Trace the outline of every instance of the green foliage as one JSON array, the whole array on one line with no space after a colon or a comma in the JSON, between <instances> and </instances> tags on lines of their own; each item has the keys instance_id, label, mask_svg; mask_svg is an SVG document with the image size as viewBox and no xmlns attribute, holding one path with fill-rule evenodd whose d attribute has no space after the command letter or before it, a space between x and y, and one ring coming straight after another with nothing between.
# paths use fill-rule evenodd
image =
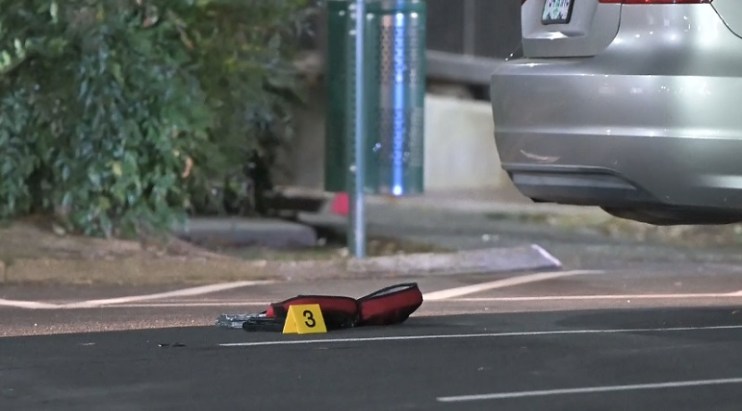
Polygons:
<instances>
[{"instance_id":1,"label":"green foliage","mask_svg":"<svg viewBox=\"0 0 742 411\"><path fill-rule=\"evenodd\" d=\"M278 148L292 138L292 105L302 98L297 92L301 87L292 59L297 49L297 37L307 29L304 25L313 11L311 0L204 1L205 13L212 19L204 19L193 15L187 24L195 31L194 41L200 45L198 75L204 82L208 102L212 110L219 114L210 133L213 141L218 141L219 150L215 152L203 151L193 160L201 166L194 175L192 188L194 207L206 212L221 212L244 208L247 195L246 185L253 184L245 171L247 161L256 157L270 165L274 160Z\"/></svg>"},{"instance_id":2,"label":"green foliage","mask_svg":"<svg viewBox=\"0 0 742 411\"><path fill-rule=\"evenodd\" d=\"M30 209L32 201L31 194L27 182L31 174L38 165L38 160L33 152L33 140L17 138L25 133L31 112L28 102L28 97L24 90L18 90L13 93L6 93L0 100L0 109L2 113L0 120L0 168L0 219L4 219L18 214L26 212ZM9 122L8 119L15 119Z\"/></svg>"},{"instance_id":3,"label":"green foliage","mask_svg":"<svg viewBox=\"0 0 742 411\"><path fill-rule=\"evenodd\" d=\"M202 202L213 191L212 182L227 180L240 173L250 152L274 147L278 138L290 136L290 105L298 90L297 75L290 63L298 33L309 9L306 0L0 0L0 189L0 219L31 213L50 213L69 228L91 234L109 235L147 228L166 228L193 206L193 197Z\"/></svg>"}]
</instances>

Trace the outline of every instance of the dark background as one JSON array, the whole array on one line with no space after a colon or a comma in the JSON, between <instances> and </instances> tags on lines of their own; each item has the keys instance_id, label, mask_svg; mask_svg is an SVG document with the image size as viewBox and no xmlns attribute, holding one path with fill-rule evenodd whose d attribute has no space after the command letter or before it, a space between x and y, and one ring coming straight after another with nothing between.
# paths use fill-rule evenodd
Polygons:
<instances>
[{"instance_id":1,"label":"dark background","mask_svg":"<svg viewBox=\"0 0 742 411\"><path fill-rule=\"evenodd\" d=\"M520 0L428 0L428 49L434 51L490 58L505 58L517 49L520 42Z\"/></svg>"}]
</instances>

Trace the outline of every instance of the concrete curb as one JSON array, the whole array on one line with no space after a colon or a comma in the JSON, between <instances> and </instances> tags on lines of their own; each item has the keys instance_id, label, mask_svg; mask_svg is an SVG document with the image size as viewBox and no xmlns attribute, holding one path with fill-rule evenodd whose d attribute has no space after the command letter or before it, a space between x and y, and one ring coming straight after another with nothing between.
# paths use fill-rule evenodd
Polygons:
<instances>
[{"instance_id":1,"label":"concrete curb","mask_svg":"<svg viewBox=\"0 0 742 411\"><path fill-rule=\"evenodd\" d=\"M137 285L152 285L189 284L197 285L249 280L275 280L279 281L323 279L332 278L416 276L468 273L507 272L562 268L559 261L537 245L520 247L499 248L448 253L423 253L393 256L373 257L362 260L339 258L323 260L277 261L258 260L248 261L233 259L201 259L167 258L155 259L132 258L117 260L18 259L8 266L0 262L0 284Z\"/></svg>"},{"instance_id":2,"label":"concrete curb","mask_svg":"<svg viewBox=\"0 0 742 411\"><path fill-rule=\"evenodd\" d=\"M279 219L259 218L211 217L191 218L182 226L175 228L174 234L183 240L199 243L220 244L232 246L260 246L278 248L303 247L311 247L317 244L317 236L315 230L311 227L294 222Z\"/></svg>"}]
</instances>

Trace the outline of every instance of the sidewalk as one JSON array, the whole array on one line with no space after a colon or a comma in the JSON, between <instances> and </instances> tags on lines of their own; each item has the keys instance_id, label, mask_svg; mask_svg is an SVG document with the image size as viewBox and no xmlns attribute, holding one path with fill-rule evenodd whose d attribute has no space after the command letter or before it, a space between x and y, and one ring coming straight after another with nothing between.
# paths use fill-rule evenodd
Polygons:
<instances>
[{"instance_id":1,"label":"sidewalk","mask_svg":"<svg viewBox=\"0 0 742 411\"><path fill-rule=\"evenodd\" d=\"M571 206L548 203L535 203L509 188L504 189L432 192L418 196L402 197L398 198L385 196L367 196L367 204L374 206L383 206L409 209L432 210L466 213L502 214L525 215L589 215L593 216L606 215L599 207L589 207Z\"/></svg>"},{"instance_id":2,"label":"sidewalk","mask_svg":"<svg viewBox=\"0 0 742 411\"><path fill-rule=\"evenodd\" d=\"M470 245L457 246L458 237L449 233L458 229L478 230L481 221L493 217L511 219L517 224L521 216L573 215L580 219L586 215L604 215L594 209L535 204L506 192L469 192L432 193L415 197L399 198L368 196L366 201L369 236L373 235L406 241L413 238L416 243L440 244L450 252L435 252L419 254L406 259L407 255L394 253L379 260L359 263L340 254L305 255L299 259L296 249L313 249L318 243L317 228L330 226L342 235L348 226L348 217L325 212L304 217L300 222L278 219L252 218L199 218L191 220L180 232L181 238L247 248L278 249L269 253L261 252L248 258L216 254L212 256L187 249L180 253L154 252L145 244L129 241L50 236L46 245L36 242L28 246L40 246L36 254L0 255L0 284L23 283L47 284L56 283L80 284L201 284L227 281L329 277L343 278L360 275L419 275L423 272L440 273L460 271L479 258L489 265L474 265L472 269L503 271L551 266L556 262L532 247L527 238L505 244L480 242L481 234L474 236ZM54 242L72 240L83 253L53 253L59 246ZM117 254L102 252L112 240L122 252ZM19 237L16 246L25 247L24 240ZM479 254L495 255L496 259L488 259ZM385 273L379 273L379 267L385 267Z\"/></svg>"},{"instance_id":3,"label":"sidewalk","mask_svg":"<svg viewBox=\"0 0 742 411\"><path fill-rule=\"evenodd\" d=\"M550 216L589 218L592 222L611 218L597 207L583 207L541 203L535 203L511 189L496 190L460 191L434 192L416 196L400 197L368 195L365 200L367 222L371 224L382 221L386 223L400 218L396 212L441 212L462 215L484 215L515 219L532 217L537 218L546 218ZM298 196L323 196L327 198L325 205L319 213L300 213L297 221L267 218L211 217L192 220L180 233L180 237L191 241L229 244L235 246L249 246L253 245L278 248L309 247L316 245L318 239L314 229L318 227L328 227L344 231L349 224L347 215L335 213L332 209L333 194L315 192L299 189L291 189L286 192ZM400 221L402 225L410 222Z\"/></svg>"},{"instance_id":4,"label":"sidewalk","mask_svg":"<svg viewBox=\"0 0 742 411\"><path fill-rule=\"evenodd\" d=\"M398 197L370 194L365 196L366 206L443 211L466 213L475 213L498 214L502 213L513 214L588 215L607 215L597 207L572 206L549 203L536 203L520 194L511 183L507 182L496 188L473 190L462 190L430 191L420 195ZM282 189L287 195L325 197L329 203L335 194L310 189L287 187Z\"/></svg>"}]
</instances>

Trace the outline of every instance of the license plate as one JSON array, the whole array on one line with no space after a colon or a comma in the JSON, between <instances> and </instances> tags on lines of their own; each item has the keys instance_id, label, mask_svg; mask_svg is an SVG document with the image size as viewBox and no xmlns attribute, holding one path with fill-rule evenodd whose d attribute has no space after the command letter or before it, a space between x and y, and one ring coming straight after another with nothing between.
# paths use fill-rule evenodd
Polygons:
<instances>
[{"instance_id":1,"label":"license plate","mask_svg":"<svg viewBox=\"0 0 742 411\"><path fill-rule=\"evenodd\" d=\"M542 16L542 24L567 24L570 20L572 11L572 7L574 0L546 0Z\"/></svg>"}]
</instances>

